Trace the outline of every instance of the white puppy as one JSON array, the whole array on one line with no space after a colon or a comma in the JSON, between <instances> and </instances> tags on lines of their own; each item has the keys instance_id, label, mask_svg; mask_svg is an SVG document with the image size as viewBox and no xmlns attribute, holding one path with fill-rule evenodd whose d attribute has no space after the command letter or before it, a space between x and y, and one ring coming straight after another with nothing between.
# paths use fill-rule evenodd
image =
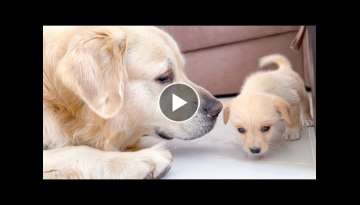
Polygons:
<instances>
[{"instance_id":1,"label":"white puppy","mask_svg":"<svg viewBox=\"0 0 360 205\"><path fill-rule=\"evenodd\" d=\"M260 59L260 68L271 63L275 63L279 66L277 70L263 71L256 72L247 78L241 90L240 95L233 99L229 107L224 108L224 123L230 121L232 125L238 132L245 151L251 155L260 155L264 153L268 150L271 140L283 136L287 139L293 140L300 139L301 115L307 123L311 123L310 105L308 97L306 93L304 83L299 75L291 69L291 65L287 58L279 54L275 54L264 57Z\"/></svg>"}]
</instances>

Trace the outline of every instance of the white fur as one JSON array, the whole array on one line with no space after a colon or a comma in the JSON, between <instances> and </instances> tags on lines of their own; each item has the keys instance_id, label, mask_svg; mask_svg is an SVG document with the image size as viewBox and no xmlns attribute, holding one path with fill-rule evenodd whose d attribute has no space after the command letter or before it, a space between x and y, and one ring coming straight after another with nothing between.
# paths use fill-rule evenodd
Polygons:
<instances>
[{"instance_id":1,"label":"white fur","mask_svg":"<svg viewBox=\"0 0 360 205\"><path fill-rule=\"evenodd\" d=\"M68 138L66 138L62 132L60 127L59 127L58 123L52 113L47 110L45 105L43 108L43 149L49 149L58 147L62 147L68 144L69 144L69 142Z\"/></svg>"},{"instance_id":2,"label":"white fur","mask_svg":"<svg viewBox=\"0 0 360 205\"><path fill-rule=\"evenodd\" d=\"M268 56L262 57L259 62L260 67L273 63L278 64L278 69L269 71L259 71L254 73L247 77L241 89L240 95L233 99L229 107L224 110L224 120L225 124L229 120L236 129L240 128L245 129L239 135L243 145L243 148L247 153L252 154L251 150L255 148L259 148L260 152L253 154L258 155L266 153L273 140L282 137L288 140L296 140L300 138L301 122L301 117L311 122L310 107L309 100L305 90L305 86L303 81L299 75L293 70L289 61L285 56L278 54L274 54ZM269 127L268 131L260 131L265 127Z\"/></svg>"},{"instance_id":3,"label":"white fur","mask_svg":"<svg viewBox=\"0 0 360 205\"><path fill-rule=\"evenodd\" d=\"M216 121L207 119L206 113L200 112L192 119L185 123L175 123L164 119L157 109L157 100L164 85L155 82L155 78L167 70L170 61L175 75L174 82L184 82L191 85L204 96L211 97L209 93L200 87L192 83L185 75L183 70L184 60L174 40L166 33L153 27L44 27L44 65L43 70L44 102L43 141L44 147L49 149L43 151L43 177L47 179L69 178L90 179L130 179L159 178L169 169L172 157L164 145L158 145L137 151L130 152L127 150L133 146L137 147L137 142L145 135L155 135L155 130L159 129L163 132L175 138L184 139L192 139L202 136L211 130ZM56 110L57 105L61 107L64 111ZM200 98L202 105L207 104ZM64 117L64 113L71 113Z\"/></svg>"}]
</instances>

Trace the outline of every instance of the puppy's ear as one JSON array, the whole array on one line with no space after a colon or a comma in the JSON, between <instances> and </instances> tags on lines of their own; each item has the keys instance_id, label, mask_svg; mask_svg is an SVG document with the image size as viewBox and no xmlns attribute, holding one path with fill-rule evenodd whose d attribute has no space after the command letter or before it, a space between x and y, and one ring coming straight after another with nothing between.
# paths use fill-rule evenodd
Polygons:
<instances>
[{"instance_id":1,"label":"puppy's ear","mask_svg":"<svg viewBox=\"0 0 360 205\"><path fill-rule=\"evenodd\" d=\"M228 106L224 108L223 113L223 120L224 124L228 124L227 123L229 119L230 111L230 107Z\"/></svg>"},{"instance_id":2,"label":"puppy's ear","mask_svg":"<svg viewBox=\"0 0 360 205\"><path fill-rule=\"evenodd\" d=\"M274 100L274 105L277 112L281 114L282 119L284 119L287 124L290 125L292 124L292 121L290 115L290 106L286 101L281 98L277 97L275 97Z\"/></svg>"},{"instance_id":3,"label":"puppy's ear","mask_svg":"<svg viewBox=\"0 0 360 205\"><path fill-rule=\"evenodd\" d=\"M57 71L65 86L71 90L85 102L96 114L105 119L113 117L120 109L124 101L124 92L127 79L127 74L124 62L124 58L126 54L127 46L126 34L121 31L113 32L105 28L89 29L74 36L63 59L59 62Z\"/></svg>"}]
</instances>

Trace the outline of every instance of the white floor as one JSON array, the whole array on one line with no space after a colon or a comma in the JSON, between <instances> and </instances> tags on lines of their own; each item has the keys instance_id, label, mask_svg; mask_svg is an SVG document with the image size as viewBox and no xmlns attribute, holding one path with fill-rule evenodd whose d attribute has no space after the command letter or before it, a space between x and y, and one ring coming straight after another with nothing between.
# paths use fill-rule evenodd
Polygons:
<instances>
[{"instance_id":1,"label":"white floor","mask_svg":"<svg viewBox=\"0 0 360 205\"><path fill-rule=\"evenodd\" d=\"M229 128L222 123L222 114L219 118L215 127L211 132L201 138L195 140L189 141L172 140L168 141L171 152L173 153L174 159L172 167L164 179L316 179L316 142L314 128L308 128L307 134L297 141L281 141L272 148L267 155L259 159L249 159L238 144L237 136L231 132Z\"/></svg>"}]
</instances>

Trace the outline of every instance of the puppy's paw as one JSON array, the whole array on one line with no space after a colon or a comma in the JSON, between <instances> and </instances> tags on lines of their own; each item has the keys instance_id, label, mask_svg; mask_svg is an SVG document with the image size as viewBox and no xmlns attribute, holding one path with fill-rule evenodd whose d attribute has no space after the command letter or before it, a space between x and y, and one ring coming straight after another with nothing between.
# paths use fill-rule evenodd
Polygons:
<instances>
[{"instance_id":1,"label":"puppy's paw","mask_svg":"<svg viewBox=\"0 0 360 205\"><path fill-rule=\"evenodd\" d=\"M305 119L303 125L305 127L314 127L314 121L311 119Z\"/></svg>"},{"instance_id":2,"label":"puppy's paw","mask_svg":"<svg viewBox=\"0 0 360 205\"><path fill-rule=\"evenodd\" d=\"M304 113L302 116L302 123L304 127L314 127L314 122L310 114L308 113Z\"/></svg>"},{"instance_id":3,"label":"puppy's paw","mask_svg":"<svg viewBox=\"0 0 360 205\"><path fill-rule=\"evenodd\" d=\"M296 128L289 128L285 134L285 139L289 141L295 141L300 139L301 137L300 129Z\"/></svg>"}]
</instances>

